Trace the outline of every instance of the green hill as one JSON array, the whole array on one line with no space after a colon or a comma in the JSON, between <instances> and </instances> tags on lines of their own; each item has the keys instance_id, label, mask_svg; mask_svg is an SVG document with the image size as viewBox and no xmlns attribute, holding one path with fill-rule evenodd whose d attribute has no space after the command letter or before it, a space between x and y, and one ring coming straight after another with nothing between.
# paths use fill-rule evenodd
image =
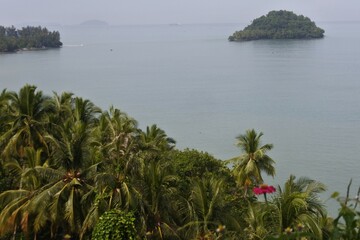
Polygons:
<instances>
[{"instance_id":1,"label":"green hill","mask_svg":"<svg viewBox=\"0 0 360 240\"><path fill-rule=\"evenodd\" d=\"M324 30L316 26L316 24L307 17L305 17L302 15L297 15L290 11L281 10L279 11L273 11L269 12L266 16L262 16L253 20L253 22L242 30L241 31L237 31L232 35L228 37L229 41L244 41L264 39L305 39L322 38L324 35Z\"/></svg>"}]
</instances>

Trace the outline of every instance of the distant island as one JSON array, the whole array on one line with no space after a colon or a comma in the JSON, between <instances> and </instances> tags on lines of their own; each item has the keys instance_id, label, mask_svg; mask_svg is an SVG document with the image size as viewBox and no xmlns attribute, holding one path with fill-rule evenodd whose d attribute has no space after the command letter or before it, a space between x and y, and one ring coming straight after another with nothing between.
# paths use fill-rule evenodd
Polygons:
<instances>
[{"instance_id":1,"label":"distant island","mask_svg":"<svg viewBox=\"0 0 360 240\"><path fill-rule=\"evenodd\" d=\"M229 36L228 41L244 41L266 39L305 39L324 38L324 30L316 26L316 24L307 17L305 17L302 15L297 15L290 11L281 10L279 11L273 11L269 12L266 16L262 16L254 20L251 24L240 31L236 31L233 35Z\"/></svg>"},{"instance_id":2,"label":"distant island","mask_svg":"<svg viewBox=\"0 0 360 240\"><path fill-rule=\"evenodd\" d=\"M15 52L19 50L32 50L37 49L58 48L62 46L62 42L60 40L60 33L57 31L52 31L52 32L47 29L40 26L36 27L28 26L21 29L17 29L13 26L9 27L0 26L0 52Z\"/></svg>"}]
</instances>

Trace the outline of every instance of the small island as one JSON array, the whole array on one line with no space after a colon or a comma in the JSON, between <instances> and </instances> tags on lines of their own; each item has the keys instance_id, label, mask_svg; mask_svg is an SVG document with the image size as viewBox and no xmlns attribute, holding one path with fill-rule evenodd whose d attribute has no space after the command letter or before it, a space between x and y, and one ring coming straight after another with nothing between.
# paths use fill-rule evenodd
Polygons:
<instances>
[{"instance_id":1,"label":"small island","mask_svg":"<svg viewBox=\"0 0 360 240\"><path fill-rule=\"evenodd\" d=\"M227 39L230 41L245 41L265 39L305 39L324 38L324 30L316 26L316 24L307 17L305 17L302 15L297 15L290 11L281 10L279 11L273 11L269 12L266 16L262 16L253 20L253 22L242 30L236 32Z\"/></svg>"},{"instance_id":2,"label":"small island","mask_svg":"<svg viewBox=\"0 0 360 240\"><path fill-rule=\"evenodd\" d=\"M62 46L62 42L60 40L60 35L58 31L52 31L52 32L47 29L40 26L36 27L28 26L21 29L17 29L13 26L9 27L0 26L0 52L15 52L19 50L32 50L39 49L58 48Z\"/></svg>"}]
</instances>

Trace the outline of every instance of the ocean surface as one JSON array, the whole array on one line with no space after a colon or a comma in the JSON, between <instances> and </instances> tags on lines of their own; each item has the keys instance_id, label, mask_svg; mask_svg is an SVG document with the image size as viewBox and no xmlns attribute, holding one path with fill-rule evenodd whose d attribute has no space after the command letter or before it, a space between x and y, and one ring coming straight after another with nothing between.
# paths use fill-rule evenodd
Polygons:
<instances>
[{"instance_id":1,"label":"ocean surface","mask_svg":"<svg viewBox=\"0 0 360 240\"><path fill-rule=\"evenodd\" d=\"M237 136L252 128L264 132L263 143L274 143L274 148L269 154L276 162L277 175L274 179L266 178L268 183L281 186L290 175L307 176L325 183L329 190L322 196L326 200L334 190L344 194L349 180L353 179L352 197L360 184L360 54L360 22L316 23L325 30L325 38L316 40L266 40L247 42L228 42L226 38L235 31L243 28L246 24L169 25L89 27L83 26L65 26L49 28L60 31L64 48L42 51L31 51L0 55L0 88L17 91L26 83L33 84L46 93L69 91L80 97L88 98L103 109L107 109L112 105L126 112L137 120L141 128L155 123L177 141L177 148L193 148L208 152L220 159L227 159L241 154L235 145ZM328 201L330 212L337 208L336 202Z\"/></svg>"}]
</instances>

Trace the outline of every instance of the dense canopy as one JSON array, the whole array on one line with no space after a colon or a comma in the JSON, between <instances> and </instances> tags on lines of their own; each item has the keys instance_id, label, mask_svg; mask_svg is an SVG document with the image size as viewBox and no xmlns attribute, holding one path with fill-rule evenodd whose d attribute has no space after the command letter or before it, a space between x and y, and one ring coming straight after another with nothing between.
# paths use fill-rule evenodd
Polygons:
<instances>
[{"instance_id":1,"label":"dense canopy","mask_svg":"<svg viewBox=\"0 0 360 240\"><path fill-rule=\"evenodd\" d=\"M279 11L273 11L269 12L266 16L261 16L260 18L256 18L252 23L240 31L236 31L233 35L229 36L229 41L243 41L265 39L305 39L322 38L324 35L324 30L316 26L314 22L309 19L309 18L302 15L297 15L290 11L281 10Z\"/></svg>"},{"instance_id":2,"label":"dense canopy","mask_svg":"<svg viewBox=\"0 0 360 240\"><path fill-rule=\"evenodd\" d=\"M32 49L53 48L57 48L62 46L62 42L60 40L60 35L58 31L51 32L47 28L43 28L39 26L35 27L28 26L21 29L17 29L13 26L9 27L0 26L0 52L14 52L20 49Z\"/></svg>"},{"instance_id":3,"label":"dense canopy","mask_svg":"<svg viewBox=\"0 0 360 240\"><path fill-rule=\"evenodd\" d=\"M136 121L125 113L113 107L103 111L89 100L78 97L69 92L47 95L34 86L26 85L17 92L4 90L0 94L0 240L21 239L49 239L53 240L68 239L107 239L111 240L152 239L246 240L251 239L299 239L303 237L310 239L360 239L360 214L356 206L358 199L344 198L332 195L342 203L338 217L334 220L328 217L324 205L318 195L326 189L323 184L308 178L291 176L284 184L276 187L266 185L262 175L275 176L275 160L270 157L273 144L262 142L263 133L251 129L238 136L239 155L227 161L222 161L205 152L188 149L176 149L175 141L156 125L149 126L144 130L138 128Z\"/></svg>"}]
</instances>

